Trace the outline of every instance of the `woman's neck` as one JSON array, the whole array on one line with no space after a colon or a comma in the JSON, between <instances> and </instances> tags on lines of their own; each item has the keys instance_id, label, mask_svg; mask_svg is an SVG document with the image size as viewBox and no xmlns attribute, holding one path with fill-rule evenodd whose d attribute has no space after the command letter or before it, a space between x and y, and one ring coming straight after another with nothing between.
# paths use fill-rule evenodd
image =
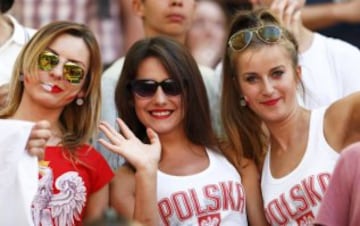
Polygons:
<instances>
[{"instance_id":1,"label":"woman's neck","mask_svg":"<svg viewBox=\"0 0 360 226\"><path fill-rule=\"evenodd\" d=\"M267 128L269 129L270 133L270 140L272 149L281 150L285 151L290 150L293 145L298 145L302 142L307 140L308 133L309 129L310 117L310 111L305 109L301 107L299 107L283 121L277 123L267 124Z\"/></svg>"},{"instance_id":2,"label":"woman's neck","mask_svg":"<svg viewBox=\"0 0 360 226\"><path fill-rule=\"evenodd\" d=\"M0 14L0 46L2 46L11 36L13 32L13 27L10 20L4 15L2 14Z\"/></svg>"},{"instance_id":3,"label":"woman's neck","mask_svg":"<svg viewBox=\"0 0 360 226\"><path fill-rule=\"evenodd\" d=\"M47 108L37 104L36 102L32 101L31 101L29 97L25 95L23 95L20 103L18 108L15 113L11 118L21 120L31 121L35 122L43 120L47 120L53 126L51 127L59 127L57 126L59 122L60 115L63 109L53 109Z\"/></svg>"}]
</instances>

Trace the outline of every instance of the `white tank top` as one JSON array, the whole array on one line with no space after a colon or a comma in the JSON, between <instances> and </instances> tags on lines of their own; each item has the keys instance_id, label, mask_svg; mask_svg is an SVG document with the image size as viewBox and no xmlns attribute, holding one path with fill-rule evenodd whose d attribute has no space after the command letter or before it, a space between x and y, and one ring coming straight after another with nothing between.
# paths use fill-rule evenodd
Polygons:
<instances>
[{"instance_id":1,"label":"white tank top","mask_svg":"<svg viewBox=\"0 0 360 226\"><path fill-rule=\"evenodd\" d=\"M339 155L335 150L330 147L324 137L323 126L323 121L326 108L324 107L311 112L309 136L307 147L303 157L298 166L291 172L287 175L281 178L273 178L270 169L270 150L266 155L262 174L261 187L263 198L265 211L267 220L273 225L310 225L317 214L318 209L331 175Z\"/></svg>"},{"instance_id":2,"label":"white tank top","mask_svg":"<svg viewBox=\"0 0 360 226\"><path fill-rule=\"evenodd\" d=\"M158 204L158 209L160 221L160 225L213 226L237 226L248 225L247 221L245 192L241 182L241 177L234 167L222 155L208 149L209 164L208 168L201 172L190 176L175 176L166 174L158 170L158 186L157 190Z\"/></svg>"}]
</instances>

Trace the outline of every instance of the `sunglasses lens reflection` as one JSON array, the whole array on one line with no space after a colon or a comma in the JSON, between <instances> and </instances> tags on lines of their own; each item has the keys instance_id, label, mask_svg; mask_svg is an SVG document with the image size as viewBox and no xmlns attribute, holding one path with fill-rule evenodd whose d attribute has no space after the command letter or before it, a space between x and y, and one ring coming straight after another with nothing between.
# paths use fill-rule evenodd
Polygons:
<instances>
[{"instance_id":1,"label":"sunglasses lens reflection","mask_svg":"<svg viewBox=\"0 0 360 226\"><path fill-rule=\"evenodd\" d=\"M49 71L55 67L59 62L59 60L58 56L48 51L44 51L44 52L40 54L38 61L38 65L41 70Z\"/></svg>"},{"instance_id":2,"label":"sunglasses lens reflection","mask_svg":"<svg viewBox=\"0 0 360 226\"><path fill-rule=\"evenodd\" d=\"M233 35L231 37L229 41L229 45L233 50L237 51L241 51L245 49L250 43L252 39L253 35L253 33L256 33L258 38L264 42L267 43L274 43L280 40L282 32L280 27L274 26L266 26L258 28L243 30L239 31Z\"/></svg>"},{"instance_id":3,"label":"sunglasses lens reflection","mask_svg":"<svg viewBox=\"0 0 360 226\"><path fill-rule=\"evenodd\" d=\"M76 64L71 62L68 62L64 64L63 71L63 75L66 80L72 84L79 84L84 75L84 71L83 68ZM59 63L59 56L49 51L43 51L39 56L38 61L38 65L39 69L46 71L50 71L56 67Z\"/></svg>"},{"instance_id":4,"label":"sunglasses lens reflection","mask_svg":"<svg viewBox=\"0 0 360 226\"><path fill-rule=\"evenodd\" d=\"M268 26L266 27L260 28L258 31L258 33L261 38L264 42L273 43L279 41L279 40L281 36L281 31L278 27L272 26Z\"/></svg>"},{"instance_id":5,"label":"sunglasses lens reflection","mask_svg":"<svg viewBox=\"0 0 360 226\"><path fill-rule=\"evenodd\" d=\"M73 84L79 84L84 74L84 73L83 69L79 66L75 64L69 62L64 65L64 76L66 80Z\"/></svg>"}]
</instances>

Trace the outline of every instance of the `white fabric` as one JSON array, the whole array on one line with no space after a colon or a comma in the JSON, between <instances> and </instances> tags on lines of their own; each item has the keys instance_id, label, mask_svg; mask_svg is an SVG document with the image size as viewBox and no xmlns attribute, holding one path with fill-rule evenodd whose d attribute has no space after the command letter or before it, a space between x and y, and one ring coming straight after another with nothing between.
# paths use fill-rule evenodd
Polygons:
<instances>
[{"instance_id":1,"label":"white fabric","mask_svg":"<svg viewBox=\"0 0 360 226\"><path fill-rule=\"evenodd\" d=\"M118 82L124 64L125 56L117 60L103 73L102 78L102 100L101 119L110 123L111 125L116 126L116 122L117 114L114 97L117 82ZM214 70L205 66L199 65L199 69L201 73L206 89L210 107L210 111L212 119L212 124L215 130L215 131L219 132L221 129L220 116L220 91L218 83L218 79L216 79ZM107 160L111 167L114 169L118 168L124 161L122 157L109 151L98 143L94 143L95 148L101 152ZM104 137L104 135L100 133L99 137Z\"/></svg>"},{"instance_id":2,"label":"white fabric","mask_svg":"<svg viewBox=\"0 0 360 226\"><path fill-rule=\"evenodd\" d=\"M309 135L307 147L300 163L292 172L280 178L274 178L271 173L270 150L266 155L262 173L261 187L266 215L269 222L273 225L310 225L316 215L329 180L339 155L335 150L331 148L325 139L323 131L323 120L326 108L325 107L316 110L312 110L311 114Z\"/></svg>"},{"instance_id":3,"label":"white fabric","mask_svg":"<svg viewBox=\"0 0 360 226\"><path fill-rule=\"evenodd\" d=\"M19 24L13 17L9 15L4 15L9 19L12 24L14 28L12 36L0 47L0 85L4 84L9 82L12 74L14 64L17 57L21 49L25 44L31 37L35 32L35 30L28 28L26 28Z\"/></svg>"},{"instance_id":4,"label":"white fabric","mask_svg":"<svg viewBox=\"0 0 360 226\"><path fill-rule=\"evenodd\" d=\"M211 150L206 150L209 157L209 167L203 171L193 175L185 176L175 176L163 173L158 169L157 190L158 208L160 220L160 225L210 225L233 226L247 226L246 203L245 192L241 182L241 177L234 167L221 155Z\"/></svg>"},{"instance_id":5,"label":"white fabric","mask_svg":"<svg viewBox=\"0 0 360 226\"><path fill-rule=\"evenodd\" d=\"M318 33L315 33L313 42L310 48L299 56L299 63L302 68L302 80L305 86L305 95L304 106L310 109L314 109L322 106L326 106L343 97L356 91L360 91L360 52L358 48L344 41L324 36Z\"/></svg>"},{"instance_id":6,"label":"white fabric","mask_svg":"<svg viewBox=\"0 0 360 226\"><path fill-rule=\"evenodd\" d=\"M23 121L9 120L0 120L0 171L1 184L0 187L0 225L19 225L24 226L33 225L31 214L31 203L37 190L38 182L38 169L37 158L28 154L25 148L33 123Z\"/></svg>"}]
</instances>

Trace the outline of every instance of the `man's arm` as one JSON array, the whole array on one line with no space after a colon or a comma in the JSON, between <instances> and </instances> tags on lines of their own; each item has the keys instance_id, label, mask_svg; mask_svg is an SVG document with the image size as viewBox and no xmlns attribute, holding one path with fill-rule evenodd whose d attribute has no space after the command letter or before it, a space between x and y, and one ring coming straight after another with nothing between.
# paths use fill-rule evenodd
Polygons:
<instances>
[{"instance_id":1,"label":"man's arm","mask_svg":"<svg viewBox=\"0 0 360 226\"><path fill-rule=\"evenodd\" d=\"M342 22L349 23L360 23L360 0L354 0L338 3L327 3L310 5L306 5L302 10L302 16L304 25L310 29L314 30L328 27Z\"/></svg>"}]
</instances>

